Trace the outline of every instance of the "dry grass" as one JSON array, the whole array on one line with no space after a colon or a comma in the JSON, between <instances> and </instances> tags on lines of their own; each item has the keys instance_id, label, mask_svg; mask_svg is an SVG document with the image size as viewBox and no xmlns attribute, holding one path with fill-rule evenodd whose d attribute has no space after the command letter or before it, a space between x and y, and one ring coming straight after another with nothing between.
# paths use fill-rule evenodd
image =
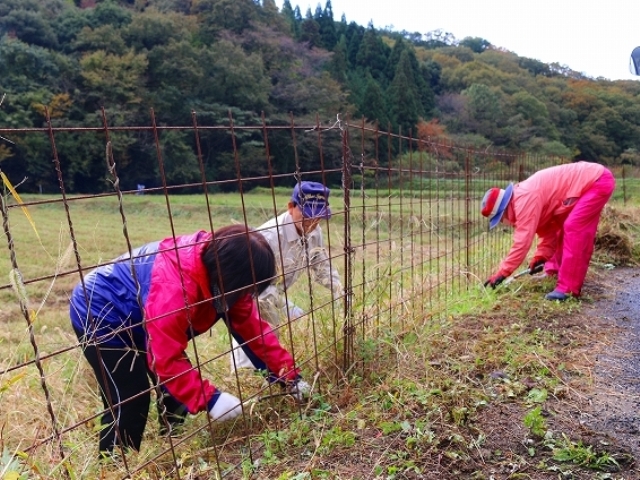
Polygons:
<instances>
[{"instance_id":1,"label":"dry grass","mask_svg":"<svg viewBox=\"0 0 640 480\"><path fill-rule=\"evenodd\" d=\"M596 247L601 257L610 259L613 264L620 265L638 265L638 251L634 239L637 235L640 218L640 213L637 208L607 205L603 212L596 239Z\"/></svg>"}]
</instances>

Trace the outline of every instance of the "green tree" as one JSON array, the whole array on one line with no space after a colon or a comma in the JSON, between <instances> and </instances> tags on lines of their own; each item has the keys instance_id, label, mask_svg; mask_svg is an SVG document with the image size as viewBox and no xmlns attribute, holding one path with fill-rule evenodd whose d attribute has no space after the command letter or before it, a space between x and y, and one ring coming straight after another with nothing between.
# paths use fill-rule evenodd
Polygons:
<instances>
[{"instance_id":1,"label":"green tree","mask_svg":"<svg viewBox=\"0 0 640 480\"><path fill-rule=\"evenodd\" d=\"M640 152L634 148L625 150L620 156L622 165L627 165L640 166Z\"/></svg>"},{"instance_id":2,"label":"green tree","mask_svg":"<svg viewBox=\"0 0 640 480\"><path fill-rule=\"evenodd\" d=\"M103 135L92 132L62 132L56 135L56 145L63 172L63 177L66 187L69 191L85 193L95 193L107 191L111 186L107 181L108 175L105 154L105 140ZM120 148L117 148L115 153L118 164L118 172L126 179L126 173L121 164L122 157ZM53 181L46 187L46 191L55 191ZM118 144L117 137L111 140ZM96 114L94 120L99 121ZM126 188L126 184L121 187Z\"/></svg>"},{"instance_id":3,"label":"green tree","mask_svg":"<svg viewBox=\"0 0 640 480\"><path fill-rule=\"evenodd\" d=\"M391 83L387 92L387 99L389 107L390 119L394 128L400 127L405 134L410 130L414 129L421 115L421 102L419 93L417 89L408 51L403 51L397 66L396 73Z\"/></svg>"},{"instance_id":4,"label":"green tree","mask_svg":"<svg viewBox=\"0 0 640 480\"><path fill-rule=\"evenodd\" d=\"M54 170L51 167L51 159L52 157L50 140L43 133L38 134L27 134L23 136L13 138L17 153L16 157L8 161L3 162L3 170L10 175L19 181L26 179L25 188L30 188L34 191L54 191L57 182ZM19 168L15 168L18 161L20 165Z\"/></svg>"},{"instance_id":5,"label":"green tree","mask_svg":"<svg viewBox=\"0 0 640 480\"><path fill-rule=\"evenodd\" d=\"M386 76L390 81L396 76L397 68L404 53L408 57L408 63L402 68L406 69L405 74L409 80L415 85L414 92L419 99L419 115L422 117L429 115L435 107L435 96L431 86L432 76L431 65L424 64L420 65L416 57L415 49L400 37L396 41L389 56L386 67Z\"/></svg>"},{"instance_id":6,"label":"green tree","mask_svg":"<svg viewBox=\"0 0 640 480\"><path fill-rule=\"evenodd\" d=\"M339 22L335 25L336 29L336 35L338 39L344 34L346 38L348 25L345 14L343 13Z\"/></svg>"},{"instance_id":7,"label":"green tree","mask_svg":"<svg viewBox=\"0 0 640 480\"><path fill-rule=\"evenodd\" d=\"M7 15L0 17L0 34L9 33L26 43L54 49L58 47L58 39L50 23L44 18L40 12L22 9L11 10Z\"/></svg>"},{"instance_id":8,"label":"green tree","mask_svg":"<svg viewBox=\"0 0 640 480\"><path fill-rule=\"evenodd\" d=\"M386 129L389 122L389 116L388 116L384 93L378 82L376 82L369 74L368 76L366 86L358 109L360 114L372 122L377 122L382 128Z\"/></svg>"},{"instance_id":9,"label":"green tree","mask_svg":"<svg viewBox=\"0 0 640 480\"><path fill-rule=\"evenodd\" d=\"M441 81L442 71L442 67L436 62L432 60L427 60L421 64L421 74L425 81L428 85L432 92L437 95L441 93L442 88Z\"/></svg>"},{"instance_id":10,"label":"green tree","mask_svg":"<svg viewBox=\"0 0 640 480\"><path fill-rule=\"evenodd\" d=\"M77 35L72 44L73 50L77 52L93 52L99 50L115 55L122 55L128 50L125 42L121 34L121 30L109 24L107 24L96 28L84 27Z\"/></svg>"},{"instance_id":11,"label":"green tree","mask_svg":"<svg viewBox=\"0 0 640 480\"><path fill-rule=\"evenodd\" d=\"M120 28L125 26L131 22L133 13L128 9L122 7L112 0L107 0L98 4L89 14L89 20L94 28L105 25L111 25L116 28Z\"/></svg>"},{"instance_id":12,"label":"green tree","mask_svg":"<svg viewBox=\"0 0 640 480\"><path fill-rule=\"evenodd\" d=\"M160 140L162 151L162 155L165 178L168 185L178 185L190 183L197 183L201 178L200 168L192 144L193 140L191 136L185 132L181 131L173 131L169 130L162 133Z\"/></svg>"},{"instance_id":13,"label":"green tree","mask_svg":"<svg viewBox=\"0 0 640 480\"><path fill-rule=\"evenodd\" d=\"M483 38L477 37L466 37L458 43L460 44L458 45L466 47L470 49L476 53L481 53L491 47L491 43Z\"/></svg>"},{"instance_id":14,"label":"green tree","mask_svg":"<svg viewBox=\"0 0 640 480\"><path fill-rule=\"evenodd\" d=\"M586 124L579 128L576 145L579 159L594 161L606 164L612 162L614 158L620 154L619 147L611 140L597 129L598 124Z\"/></svg>"},{"instance_id":15,"label":"green tree","mask_svg":"<svg viewBox=\"0 0 640 480\"><path fill-rule=\"evenodd\" d=\"M547 141L546 139L538 138L533 138L523 143L519 146L526 151L536 153L545 156L556 157L571 158L573 153L570 148L569 148L557 140Z\"/></svg>"},{"instance_id":16,"label":"green tree","mask_svg":"<svg viewBox=\"0 0 640 480\"><path fill-rule=\"evenodd\" d=\"M427 48L432 49L446 47L456 44L455 36L453 34L442 29L437 29L426 33L424 36L426 38L425 45Z\"/></svg>"},{"instance_id":17,"label":"green tree","mask_svg":"<svg viewBox=\"0 0 640 480\"><path fill-rule=\"evenodd\" d=\"M301 24L303 19L302 16L300 9L298 5L296 5L296 7L294 9L294 16L295 22L299 25Z\"/></svg>"},{"instance_id":18,"label":"green tree","mask_svg":"<svg viewBox=\"0 0 640 480\"><path fill-rule=\"evenodd\" d=\"M496 91L483 84L473 84L461 93L467 98L468 113L471 121L472 129L477 133L490 137L494 135L501 119L502 113L501 97Z\"/></svg>"},{"instance_id":19,"label":"green tree","mask_svg":"<svg viewBox=\"0 0 640 480\"><path fill-rule=\"evenodd\" d=\"M370 72L373 77L379 81L385 81L385 70L390 48L384 43L371 23L370 23L364 34L357 53L356 60L356 65Z\"/></svg>"},{"instance_id":20,"label":"green tree","mask_svg":"<svg viewBox=\"0 0 640 480\"><path fill-rule=\"evenodd\" d=\"M114 55L101 50L85 55L80 61L82 77L86 86L91 90L95 108L106 105L118 104L123 105L140 103L143 99L146 68L148 63L146 55L142 54L137 54L132 51L128 52L123 55Z\"/></svg>"},{"instance_id":21,"label":"green tree","mask_svg":"<svg viewBox=\"0 0 640 480\"><path fill-rule=\"evenodd\" d=\"M364 27L358 25L354 22L350 22L348 26L345 34L347 41L347 52L349 63L351 67L355 68L357 64L357 57L360 47L363 38L366 31Z\"/></svg>"},{"instance_id":22,"label":"green tree","mask_svg":"<svg viewBox=\"0 0 640 480\"><path fill-rule=\"evenodd\" d=\"M319 25L319 30L321 46L329 51L333 50L338 40L332 8L331 1L327 0L324 10L322 10L318 16L318 11L315 18Z\"/></svg>"},{"instance_id":23,"label":"green tree","mask_svg":"<svg viewBox=\"0 0 640 480\"><path fill-rule=\"evenodd\" d=\"M559 139L558 132L550 121L548 111L546 105L536 98L527 92L521 91L513 95L511 99L514 105L516 111L526 123L530 130L530 136L538 136L553 140Z\"/></svg>"},{"instance_id":24,"label":"green tree","mask_svg":"<svg viewBox=\"0 0 640 480\"><path fill-rule=\"evenodd\" d=\"M288 19L283 16L278 10L275 0L262 0L262 9L259 9L259 20L261 23L281 32L288 34L292 34L291 25Z\"/></svg>"},{"instance_id":25,"label":"green tree","mask_svg":"<svg viewBox=\"0 0 640 480\"><path fill-rule=\"evenodd\" d=\"M163 13L151 8L134 16L130 24L123 28L122 37L126 40L128 45L137 51L146 50L152 50L155 46L165 45L173 41L178 41L182 39L190 40L192 37L192 32L196 32L197 26L195 18L172 12Z\"/></svg>"},{"instance_id":26,"label":"green tree","mask_svg":"<svg viewBox=\"0 0 640 480\"><path fill-rule=\"evenodd\" d=\"M408 49L408 46L402 37L399 37L395 42L393 46L389 55L385 69L386 78L390 81L394 78L401 55L404 50Z\"/></svg>"},{"instance_id":27,"label":"green tree","mask_svg":"<svg viewBox=\"0 0 640 480\"><path fill-rule=\"evenodd\" d=\"M422 108L422 115L425 117L432 115L435 109L436 99L436 90L439 89L439 69L434 69L432 64L435 62L428 62L419 65L418 70L416 73L416 83L419 91Z\"/></svg>"},{"instance_id":28,"label":"green tree","mask_svg":"<svg viewBox=\"0 0 640 480\"><path fill-rule=\"evenodd\" d=\"M25 10L35 12L40 12L40 2L37 0L0 0L0 19L2 19L9 15L12 11L19 10Z\"/></svg>"},{"instance_id":29,"label":"green tree","mask_svg":"<svg viewBox=\"0 0 640 480\"><path fill-rule=\"evenodd\" d=\"M65 91L71 89L76 75L74 64L70 58L46 48L31 45L16 39L10 39L5 36L0 38L0 85L5 93L16 93L33 91L43 86L52 91Z\"/></svg>"},{"instance_id":30,"label":"green tree","mask_svg":"<svg viewBox=\"0 0 640 480\"><path fill-rule=\"evenodd\" d=\"M334 48L333 53L329 67L329 71L334 79L339 82L342 83L346 82L348 69L347 48L346 38L343 34Z\"/></svg>"},{"instance_id":31,"label":"green tree","mask_svg":"<svg viewBox=\"0 0 640 480\"><path fill-rule=\"evenodd\" d=\"M300 30L300 26L295 16L294 11L289 0L285 0L282 7L281 14L285 20L289 28L288 33L297 39L299 35Z\"/></svg>"},{"instance_id":32,"label":"green tree","mask_svg":"<svg viewBox=\"0 0 640 480\"><path fill-rule=\"evenodd\" d=\"M251 22L258 18L258 6L251 0L201 0L193 5L193 11L198 17L201 27L201 31L207 44L217 38L222 30L227 30L240 35L246 29L250 28Z\"/></svg>"},{"instance_id":33,"label":"green tree","mask_svg":"<svg viewBox=\"0 0 640 480\"><path fill-rule=\"evenodd\" d=\"M79 32L86 27L90 27L91 23L89 16L90 12L87 10L83 10L75 8L67 8L58 16L52 21L52 26L57 35L59 44L64 51L71 51L70 45L75 39Z\"/></svg>"},{"instance_id":34,"label":"green tree","mask_svg":"<svg viewBox=\"0 0 640 480\"><path fill-rule=\"evenodd\" d=\"M175 12L187 15L189 14L191 8L192 0L154 0L153 7L162 12Z\"/></svg>"},{"instance_id":35,"label":"green tree","mask_svg":"<svg viewBox=\"0 0 640 480\"><path fill-rule=\"evenodd\" d=\"M322 46L322 39L320 33L320 25L313 17L309 8L306 17L302 22L300 28L300 32L299 41L307 44L309 48Z\"/></svg>"},{"instance_id":36,"label":"green tree","mask_svg":"<svg viewBox=\"0 0 640 480\"><path fill-rule=\"evenodd\" d=\"M548 65L536 59L532 59L524 57L518 57L518 65L522 68L528 71L535 76L539 75L548 76L552 76L552 73Z\"/></svg>"},{"instance_id":37,"label":"green tree","mask_svg":"<svg viewBox=\"0 0 640 480\"><path fill-rule=\"evenodd\" d=\"M195 108L196 100L206 98L211 79L205 75L205 59L207 55L204 47L198 47L186 40L180 41L172 41L168 44L155 47L148 54L148 80L147 84L152 102L162 120L171 123L183 124L188 121L191 109Z\"/></svg>"},{"instance_id":38,"label":"green tree","mask_svg":"<svg viewBox=\"0 0 640 480\"><path fill-rule=\"evenodd\" d=\"M310 112L316 112L318 108L323 109L327 106L332 109L343 101L344 95L339 85L325 70L330 62L330 54L322 49L310 49L303 44L267 27L261 26L238 39L246 52L259 53L263 60L265 72L270 84L269 101L270 113L291 112L297 115L304 115ZM314 94L313 88L318 89ZM334 109L332 116L337 113Z\"/></svg>"},{"instance_id":39,"label":"green tree","mask_svg":"<svg viewBox=\"0 0 640 480\"><path fill-rule=\"evenodd\" d=\"M208 100L244 109L258 112L267 106L270 87L270 82L265 73L262 57L259 53L246 54L241 47L228 40L221 40L203 53L204 74L208 81L202 91Z\"/></svg>"}]
</instances>

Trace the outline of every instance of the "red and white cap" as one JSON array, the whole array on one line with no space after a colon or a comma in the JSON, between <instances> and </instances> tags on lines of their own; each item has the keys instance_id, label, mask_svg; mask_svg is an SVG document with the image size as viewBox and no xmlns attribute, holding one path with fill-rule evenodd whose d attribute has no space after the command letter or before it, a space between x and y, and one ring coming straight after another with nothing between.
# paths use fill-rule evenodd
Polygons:
<instances>
[{"instance_id":1,"label":"red and white cap","mask_svg":"<svg viewBox=\"0 0 640 480\"><path fill-rule=\"evenodd\" d=\"M489 219L489 225L490 229L494 228L500 221L512 196L513 190L513 183L510 183L505 189L493 188L489 189L484 195L481 206L481 214Z\"/></svg>"}]
</instances>

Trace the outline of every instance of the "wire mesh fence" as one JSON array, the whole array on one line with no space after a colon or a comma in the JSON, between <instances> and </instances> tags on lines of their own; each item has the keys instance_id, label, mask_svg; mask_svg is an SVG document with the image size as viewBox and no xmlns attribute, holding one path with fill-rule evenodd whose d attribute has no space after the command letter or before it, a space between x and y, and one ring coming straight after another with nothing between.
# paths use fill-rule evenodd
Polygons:
<instances>
[{"instance_id":1,"label":"wire mesh fence","mask_svg":"<svg viewBox=\"0 0 640 480\"><path fill-rule=\"evenodd\" d=\"M101 126L81 129L49 126L42 129L0 129L4 139L33 137L50 143L50 173L59 187L59 193L20 194L22 179L6 177L1 213L8 252L1 256L8 279L1 287L3 331L0 335L4 353L0 362L0 420L3 465L41 478L187 478L242 477L263 458L265 446L289 416L302 415L319 406L328 388L339 388L342 379L375 371L380 346L373 341L385 331L403 332L447 318L473 289L477 291L510 247L511 231L499 228L489 236L486 219L480 215L480 202L487 189L524 179L537 170L559 163L559 159L478 151L444 141L389 133L365 124L338 119L330 125L275 125L236 126L231 115L227 125L201 125L194 113L192 125L180 127L157 126L152 113L149 126L110 126L103 110ZM192 298L190 294L200 288L179 249L206 249L224 226L241 225L237 246L250 243L247 227L266 235L264 223L289 211L293 187L304 181L320 182L330 188L331 217L322 219L314 232L321 232L322 246L303 244L294 263L286 263L283 250L275 251L276 275L268 281L280 287L285 300L278 308L280 320L248 328L250 314L238 315L231 304L244 294L258 297L259 287L225 291L226 280L206 278L204 289ZM114 315L122 325L99 338L75 333L70 320L70 299L75 285L87 304L98 301L101 286L93 281L95 268L110 275L120 267L125 278L100 307L100 319L118 310L112 303L120 300L131 313ZM92 189L77 182L83 177L66 164L65 138L72 136L91 146L99 145L100 158L84 165L88 170L102 168L109 188L99 193L78 194ZM210 386L181 391L182 377L204 379L240 399L242 415L222 423L205 414L211 407ZM132 175L135 158L129 153L137 143L154 150L159 184L145 186ZM102 417L141 423L121 415L135 402L145 418L141 445L134 444ZM309 389L308 396L297 402L289 389L297 377L273 360L274 353L291 355ZM190 396L177 424L168 424L167 414L176 412L167 407L171 393ZM98 458L98 439L107 431L114 432L115 447L107 462ZM153 277L158 257L175 259L174 280ZM181 157L171 146L176 133L191 138L192 154ZM620 168L623 200L634 196L633 173ZM119 387L100 390L118 377L123 384L135 383L133 397ZM238 265L234 273L258 280L259 264L247 269ZM248 349L253 368L233 368L244 349ZM274 161L271 146L275 143L291 157ZM198 170L200 181L185 181L180 172ZM216 151L222 137L228 146L224 164ZM93 370L86 358L90 349L96 356ZM283 233L289 224L275 223L275 233ZM266 304L251 300L265 317ZM295 263L297 282L287 285ZM152 241L154 251L137 250ZM187 322L176 326L169 322L177 317ZM221 269L223 263L216 252L214 263ZM203 324L198 311L210 316ZM153 339L160 347L147 349ZM209 291L213 283L224 288Z\"/></svg>"}]
</instances>

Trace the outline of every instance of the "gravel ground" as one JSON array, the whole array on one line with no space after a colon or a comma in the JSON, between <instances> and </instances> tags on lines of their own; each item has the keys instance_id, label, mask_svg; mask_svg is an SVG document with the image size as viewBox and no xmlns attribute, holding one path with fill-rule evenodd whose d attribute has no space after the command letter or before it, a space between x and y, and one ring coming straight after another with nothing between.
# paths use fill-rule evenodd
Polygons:
<instances>
[{"instance_id":1,"label":"gravel ground","mask_svg":"<svg viewBox=\"0 0 640 480\"><path fill-rule=\"evenodd\" d=\"M592 372L593 378L593 390L589 397L591 408L582 413L581 421L585 427L606 434L631 451L636 459L640 459L640 270L628 268L619 268L611 271L602 282L603 294L591 305L584 309L585 320L602 326L596 340L605 342L603 348L594 349L596 353Z\"/></svg>"}]
</instances>

